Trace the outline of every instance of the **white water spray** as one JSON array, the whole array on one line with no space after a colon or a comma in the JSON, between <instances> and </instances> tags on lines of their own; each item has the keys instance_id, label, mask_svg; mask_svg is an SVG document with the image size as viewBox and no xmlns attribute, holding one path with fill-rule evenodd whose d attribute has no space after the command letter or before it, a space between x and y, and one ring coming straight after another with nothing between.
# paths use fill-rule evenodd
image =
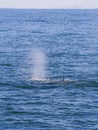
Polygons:
<instances>
[{"instance_id":1,"label":"white water spray","mask_svg":"<svg viewBox=\"0 0 98 130\"><path fill-rule=\"evenodd\" d=\"M43 81L45 83L52 83L56 84L61 83L59 84L73 83L77 81L74 80L67 79L65 80L64 78L60 79L52 79L52 80L48 78L47 80L46 76L47 78L46 71L46 62L47 64L46 60L47 62L46 56L44 52L42 50L38 49L36 49L36 48L32 50L32 54L31 52L30 55L31 61L33 61L33 66L31 70L32 70L32 80L39 81Z\"/></svg>"},{"instance_id":2,"label":"white water spray","mask_svg":"<svg viewBox=\"0 0 98 130\"><path fill-rule=\"evenodd\" d=\"M34 49L33 52L33 56L32 54L33 58L33 74L32 79L35 80L45 80L46 74L46 69L45 71L46 67L45 69L46 65L46 57L44 53L42 53L44 52L39 49Z\"/></svg>"}]
</instances>

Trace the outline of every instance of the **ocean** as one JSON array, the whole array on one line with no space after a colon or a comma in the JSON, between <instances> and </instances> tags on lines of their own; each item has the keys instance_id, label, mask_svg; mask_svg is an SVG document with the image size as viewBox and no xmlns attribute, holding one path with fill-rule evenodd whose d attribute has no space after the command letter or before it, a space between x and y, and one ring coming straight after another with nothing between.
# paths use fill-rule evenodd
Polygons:
<instances>
[{"instance_id":1,"label":"ocean","mask_svg":"<svg viewBox=\"0 0 98 130\"><path fill-rule=\"evenodd\" d=\"M98 9L88 10L84 9L84 10L75 9L69 10L63 10L29 9L0 9L0 130L98 130ZM61 81L63 77L65 81L76 81L74 82L54 82L45 82L33 81L34 72L35 74L40 76L43 72L44 78L52 80Z\"/></svg>"}]
</instances>

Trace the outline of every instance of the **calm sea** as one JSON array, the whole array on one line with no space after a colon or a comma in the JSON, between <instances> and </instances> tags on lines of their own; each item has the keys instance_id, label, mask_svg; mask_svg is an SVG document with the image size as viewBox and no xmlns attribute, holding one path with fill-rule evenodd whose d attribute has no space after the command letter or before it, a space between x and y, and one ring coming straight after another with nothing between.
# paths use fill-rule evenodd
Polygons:
<instances>
[{"instance_id":1,"label":"calm sea","mask_svg":"<svg viewBox=\"0 0 98 130\"><path fill-rule=\"evenodd\" d=\"M0 130L98 130L98 10L26 10L4 9L0 9ZM55 78L60 78L64 77L66 79L74 80L77 82L63 84L59 83L55 84L49 83L32 82L33 67L32 56L34 49L41 49L45 56L45 69L46 77Z\"/></svg>"}]
</instances>

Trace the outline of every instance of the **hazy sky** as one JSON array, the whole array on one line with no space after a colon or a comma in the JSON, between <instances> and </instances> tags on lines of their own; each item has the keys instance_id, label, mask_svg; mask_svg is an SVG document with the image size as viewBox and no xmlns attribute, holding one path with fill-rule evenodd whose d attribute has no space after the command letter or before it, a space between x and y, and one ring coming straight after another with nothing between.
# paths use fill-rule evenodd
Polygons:
<instances>
[{"instance_id":1,"label":"hazy sky","mask_svg":"<svg viewBox=\"0 0 98 130\"><path fill-rule=\"evenodd\" d=\"M98 8L98 0L0 0L0 8Z\"/></svg>"}]
</instances>

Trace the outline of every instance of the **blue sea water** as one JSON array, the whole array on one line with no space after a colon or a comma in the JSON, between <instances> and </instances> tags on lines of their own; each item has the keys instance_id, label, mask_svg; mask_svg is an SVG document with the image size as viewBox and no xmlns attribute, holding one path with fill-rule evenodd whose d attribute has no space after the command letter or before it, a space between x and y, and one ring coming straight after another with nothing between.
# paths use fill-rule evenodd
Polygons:
<instances>
[{"instance_id":1,"label":"blue sea water","mask_svg":"<svg viewBox=\"0 0 98 130\"><path fill-rule=\"evenodd\" d=\"M0 130L98 130L98 10L32 10L0 9ZM33 82L29 79L32 77L33 70L32 57L32 52L34 48L38 48L42 50L46 56L46 69L47 77L55 78L62 77L66 77L64 78L74 80L77 82L71 83L61 84L41 83Z\"/></svg>"}]
</instances>

